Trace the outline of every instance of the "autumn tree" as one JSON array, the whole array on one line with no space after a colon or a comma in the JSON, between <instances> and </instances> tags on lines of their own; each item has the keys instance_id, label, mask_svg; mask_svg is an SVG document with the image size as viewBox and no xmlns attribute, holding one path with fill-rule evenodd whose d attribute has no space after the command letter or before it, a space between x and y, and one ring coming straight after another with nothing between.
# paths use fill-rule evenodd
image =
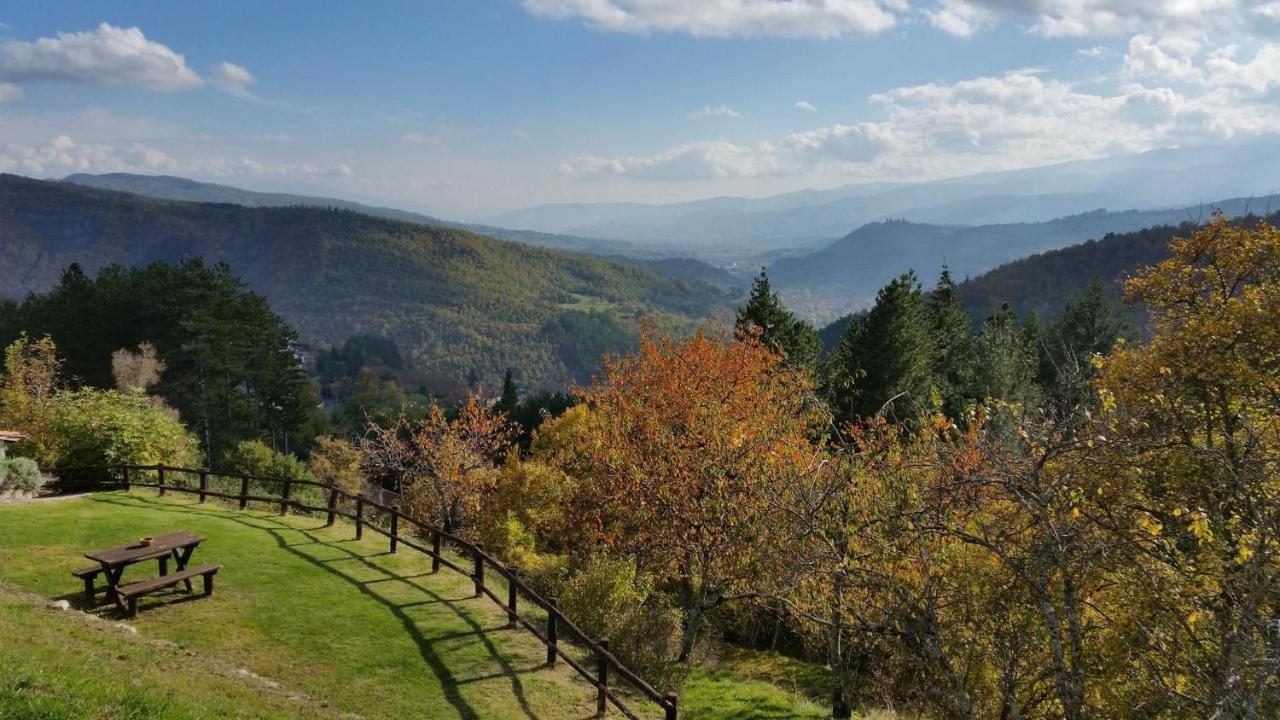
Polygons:
<instances>
[{"instance_id":1,"label":"autumn tree","mask_svg":"<svg viewBox=\"0 0 1280 720\"><path fill-rule=\"evenodd\" d=\"M1280 231L1268 224L1231 223L1219 215L1207 225L1169 244L1170 257L1127 282L1126 295L1148 309L1153 337L1144 345L1123 348L1103 363L1100 389L1108 420L1106 476L1129 493L1124 504L1138 513L1138 522L1117 527L1141 552L1125 578L1141 611L1125 613L1137 663L1143 673L1147 715L1236 718L1273 717L1280 713L1280 657L1276 621L1280 610L1280 394Z\"/></svg>"},{"instance_id":2,"label":"autumn tree","mask_svg":"<svg viewBox=\"0 0 1280 720\"><path fill-rule=\"evenodd\" d=\"M503 414L495 411L489 398L473 393L451 419L439 405L433 405L422 419L410 421L403 417L389 425L370 423L361 447L365 466L372 477L395 479L409 514L451 532L463 529L480 508L482 502L497 482L497 463L513 443L516 429Z\"/></svg>"},{"instance_id":3,"label":"autumn tree","mask_svg":"<svg viewBox=\"0 0 1280 720\"><path fill-rule=\"evenodd\" d=\"M57 451L55 434L50 423L54 398L62 383L61 372L62 365L52 338L45 336L33 340L24 333L5 349L4 373L0 378L0 426L25 432L36 455L45 463L53 459Z\"/></svg>"},{"instance_id":4,"label":"autumn tree","mask_svg":"<svg viewBox=\"0 0 1280 720\"><path fill-rule=\"evenodd\" d=\"M770 550L765 535L770 523L761 488L781 481L805 462L809 435L816 421L809 380L785 366L781 357L753 336L736 341L720 333L701 332L684 341L646 337L636 355L609 361L602 377L582 394L593 421L584 429L591 433L574 460L591 479L592 515L582 519L595 525L599 540L610 552L636 557L641 569L671 588L683 615L679 660L688 661L707 613L732 600L755 593L761 581L761 554Z\"/></svg>"},{"instance_id":5,"label":"autumn tree","mask_svg":"<svg viewBox=\"0 0 1280 720\"><path fill-rule=\"evenodd\" d=\"M122 390L135 389L145 390L159 382L166 365L158 357L154 345L144 341L138 345L136 352L123 348L116 350L111 357L112 374L117 388Z\"/></svg>"}]
</instances>

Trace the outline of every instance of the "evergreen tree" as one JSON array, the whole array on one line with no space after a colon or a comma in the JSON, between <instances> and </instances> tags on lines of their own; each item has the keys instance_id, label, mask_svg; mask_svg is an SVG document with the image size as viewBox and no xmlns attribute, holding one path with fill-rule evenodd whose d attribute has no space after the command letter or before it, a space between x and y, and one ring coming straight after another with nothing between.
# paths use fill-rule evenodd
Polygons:
<instances>
[{"instance_id":1,"label":"evergreen tree","mask_svg":"<svg viewBox=\"0 0 1280 720\"><path fill-rule=\"evenodd\" d=\"M1086 290L1070 299L1065 306L1062 315L1047 333L1042 351L1040 381L1055 401L1067 403L1087 401L1091 395L1088 390L1088 383L1097 373L1090 360L1095 355L1109 353L1120 340L1131 341L1136 334L1128 316L1101 279L1095 278Z\"/></svg>"},{"instance_id":2,"label":"evergreen tree","mask_svg":"<svg viewBox=\"0 0 1280 720\"><path fill-rule=\"evenodd\" d=\"M979 399L992 399L1032 405L1039 398L1035 381L1039 365L1039 319L1034 319L1026 325L1020 325L1016 313L1009 304L1005 303L985 321L975 340L977 362L975 375L974 396Z\"/></svg>"},{"instance_id":3,"label":"evergreen tree","mask_svg":"<svg viewBox=\"0 0 1280 720\"><path fill-rule=\"evenodd\" d=\"M509 368L505 371L501 395L494 408L510 417L513 417L519 404L518 390L513 378L513 371Z\"/></svg>"},{"instance_id":4,"label":"evergreen tree","mask_svg":"<svg viewBox=\"0 0 1280 720\"><path fill-rule=\"evenodd\" d=\"M875 305L867 315L856 318L851 323L831 363L828 392L837 416L845 419L876 414L892 400L891 414L901 420L910 420L923 410L937 407L936 391L933 386L931 369L933 356L926 306L921 289L913 272L908 272L891 282L879 291Z\"/></svg>"},{"instance_id":5,"label":"evergreen tree","mask_svg":"<svg viewBox=\"0 0 1280 720\"><path fill-rule=\"evenodd\" d=\"M771 289L766 273L763 269L755 280L749 300L739 309L735 325L735 335L741 339L753 328L758 328L762 342L767 346L783 355L786 364L791 367L808 371L813 371L822 346L817 330L809 324L799 319L782 305L780 298Z\"/></svg>"},{"instance_id":6,"label":"evergreen tree","mask_svg":"<svg viewBox=\"0 0 1280 720\"><path fill-rule=\"evenodd\" d=\"M971 332L973 321L960 303L956 287L948 268L944 266L937 284L927 298L927 313L932 340L931 368L935 385L942 398L944 412L953 417L958 417L967 403L973 384L975 358L973 337Z\"/></svg>"}]
</instances>

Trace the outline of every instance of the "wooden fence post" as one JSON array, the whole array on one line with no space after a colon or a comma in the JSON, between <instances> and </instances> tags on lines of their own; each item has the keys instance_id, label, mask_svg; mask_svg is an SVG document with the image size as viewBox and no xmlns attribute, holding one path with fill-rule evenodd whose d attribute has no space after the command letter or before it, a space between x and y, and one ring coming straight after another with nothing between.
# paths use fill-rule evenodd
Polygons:
<instances>
[{"instance_id":1,"label":"wooden fence post","mask_svg":"<svg viewBox=\"0 0 1280 720\"><path fill-rule=\"evenodd\" d=\"M507 605L508 623L508 628L515 628L518 620L517 604L518 600L518 587L513 577L508 580L508 601Z\"/></svg>"},{"instance_id":2,"label":"wooden fence post","mask_svg":"<svg viewBox=\"0 0 1280 720\"><path fill-rule=\"evenodd\" d=\"M399 516L398 512L393 512L391 516L391 524L389 542L389 552L394 555L397 552L398 536L398 520Z\"/></svg>"},{"instance_id":3,"label":"wooden fence post","mask_svg":"<svg viewBox=\"0 0 1280 720\"><path fill-rule=\"evenodd\" d=\"M602 717L606 714L608 699L609 669L609 652L610 642L606 639L600 640L597 652L597 687L598 691L597 698L597 717Z\"/></svg>"},{"instance_id":4,"label":"wooden fence post","mask_svg":"<svg viewBox=\"0 0 1280 720\"><path fill-rule=\"evenodd\" d=\"M484 580L484 560L479 546L475 546L472 551L474 563L474 571L473 575L475 588L475 597L480 597L483 593L485 585Z\"/></svg>"},{"instance_id":5,"label":"wooden fence post","mask_svg":"<svg viewBox=\"0 0 1280 720\"><path fill-rule=\"evenodd\" d=\"M362 496L358 496L356 500L356 531L355 538L357 541L362 539L363 529L363 515L364 501Z\"/></svg>"},{"instance_id":6,"label":"wooden fence post","mask_svg":"<svg viewBox=\"0 0 1280 720\"><path fill-rule=\"evenodd\" d=\"M558 610L556 598L548 598L548 605L547 638L547 655L546 659L548 667L554 667L557 659L557 649L558 633L557 622Z\"/></svg>"},{"instance_id":7,"label":"wooden fence post","mask_svg":"<svg viewBox=\"0 0 1280 720\"><path fill-rule=\"evenodd\" d=\"M291 494L292 480L286 477L283 482L282 497L278 515L283 516L287 514Z\"/></svg>"},{"instance_id":8,"label":"wooden fence post","mask_svg":"<svg viewBox=\"0 0 1280 720\"><path fill-rule=\"evenodd\" d=\"M165 469L163 465L157 465L158 481L158 494L163 497L165 494Z\"/></svg>"},{"instance_id":9,"label":"wooden fence post","mask_svg":"<svg viewBox=\"0 0 1280 720\"><path fill-rule=\"evenodd\" d=\"M665 697L666 704L665 715L665 720L677 720L678 710L678 697L676 693L668 693Z\"/></svg>"},{"instance_id":10,"label":"wooden fence post","mask_svg":"<svg viewBox=\"0 0 1280 720\"><path fill-rule=\"evenodd\" d=\"M130 469L128 465L122 466L123 472L123 487L125 492L129 492L131 489L130 473Z\"/></svg>"},{"instance_id":11,"label":"wooden fence post","mask_svg":"<svg viewBox=\"0 0 1280 720\"><path fill-rule=\"evenodd\" d=\"M327 506L328 510L326 523L326 527L332 527L335 522L335 514L337 502L337 489L335 485L330 491Z\"/></svg>"},{"instance_id":12,"label":"wooden fence post","mask_svg":"<svg viewBox=\"0 0 1280 720\"><path fill-rule=\"evenodd\" d=\"M244 510L247 506L250 479L248 475L241 475L241 485L239 499L239 509Z\"/></svg>"},{"instance_id":13,"label":"wooden fence post","mask_svg":"<svg viewBox=\"0 0 1280 720\"><path fill-rule=\"evenodd\" d=\"M207 498L208 482L208 469L201 469L199 472L199 503L205 503Z\"/></svg>"},{"instance_id":14,"label":"wooden fence post","mask_svg":"<svg viewBox=\"0 0 1280 720\"><path fill-rule=\"evenodd\" d=\"M442 547L441 534L437 531L433 531L433 541L432 546L433 550L432 563L432 573L438 573L441 567L440 556Z\"/></svg>"}]
</instances>

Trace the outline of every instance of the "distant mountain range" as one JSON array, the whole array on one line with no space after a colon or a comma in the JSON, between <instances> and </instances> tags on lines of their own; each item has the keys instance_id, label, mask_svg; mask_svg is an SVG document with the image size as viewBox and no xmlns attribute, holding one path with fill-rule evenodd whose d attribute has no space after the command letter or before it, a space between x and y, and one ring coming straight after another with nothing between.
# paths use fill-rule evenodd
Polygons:
<instances>
[{"instance_id":1,"label":"distant mountain range","mask_svg":"<svg viewBox=\"0 0 1280 720\"><path fill-rule=\"evenodd\" d=\"M865 224L893 218L937 224L986 225L1041 221L1096 210L1156 209L1193 206L1214 198L1264 195L1280 190L1280 142L1269 141L1246 144L1154 150L1146 153L918 183L877 183L846 186L829 190L809 190L763 198L719 198L664 205L618 203L542 205L486 218L488 224L638 244L682 245L711 252L733 247L761 252L811 245L843 236Z\"/></svg>"},{"instance_id":2,"label":"distant mountain range","mask_svg":"<svg viewBox=\"0 0 1280 720\"><path fill-rule=\"evenodd\" d=\"M816 253L779 259L769 267L770 278L777 287L828 300L827 304L840 312L872 300L877 290L894 277L912 268L927 286L933 282L945 264L957 279L976 276L1000 265L1033 254L1068 246L1117 232L1130 232L1153 226L1170 225L1207 219L1212 209L1221 209L1232 215L1241 215L1249 208L1262 210L1272 203L1280 208L1280 196L1257 198L1238 198L1209 203L1200 207L1167 210L1109 212L1100 210L1043 222L969 226L925 224L898 220L866 224Z\"/></svg>"},{"instance_id":3,"label":"distant mountain range","mask_svg":"<svg viewBox=\"0 0 1280 720\"><path fill-rule=\"evenodd\" d=\"M329 197L252 191L221 184L202 182L175 176L122 173L94 174L79 173L65 177L62 181L84 186L130 193L158 199L214 203L227 203L250 207L315 207L343 209L392 220L461 229L499 239L575 251L642 265L676 278L702 280L725 289L744 286L745 280L697 259L668 257L666 249L641 247L631 243L450 221L415 212Z\"/></svg>"},{"instance_id":4,"label":"distant mountain range","mask_svg":"<svg viewBox=\"0 0 1280 720\"><path fill-rule=\"evenodd\" d=\"M108 264L137 265L200 256L211 262L225 262L310 342L338 342L361 332L391 337L423 368L463 379L473 371L490 387L496 386L506 368L516 368L533 387L557 387L593 372L602 352L630 346L641 318L652 317L668 329L688 328L725 305L727 297L710 285L673 279L645 267L491 238L455 228L371 216L363 210L311 207L245 207L240 204L169 201L69 184L0 174L0 297L17 298L52 287L68 264L78 263L90 274ZM224 197L254 202L258 197L231 193ZM167 178L164 187L181 187Z\"/></svg>"}]
</instances>

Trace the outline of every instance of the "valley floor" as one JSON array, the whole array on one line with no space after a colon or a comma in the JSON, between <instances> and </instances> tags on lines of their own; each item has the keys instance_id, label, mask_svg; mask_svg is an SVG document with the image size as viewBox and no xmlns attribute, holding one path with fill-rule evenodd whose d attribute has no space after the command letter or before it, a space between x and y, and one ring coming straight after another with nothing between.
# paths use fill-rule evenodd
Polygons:
<instances>
[{"instance_id":1,"label":"valley floor","mask_svg":"<svg viewBox=\"0 0 1280 720\"><path fill-rule=\"evenodd\" d=\"M504 629L506 615L487 599L474 599L469 579L447 571L431 575L427 558L406 549L393 556L378 536L355 542L351 526L323 527L323 520L235 510L182 497L159 498L144 493L103 493L54 503L0 506L0 718L386 717L576 719L594 716L594 690L563 665L547 670L542 645L529 633ZM206 536L192 561L223 563L213 596L188 599L180 593L143 598L139 615L125 625L104 608L89 614L45 608L47 600L61 598L79 606L81 585L69 572L86 565L82 552L180 528ZM826 716L826 710L804 697L821 693L820 670L765 654L734 651L717 668L696 670L681 691L682 718L781 718Z\"/></svg>"}]
</instances>

